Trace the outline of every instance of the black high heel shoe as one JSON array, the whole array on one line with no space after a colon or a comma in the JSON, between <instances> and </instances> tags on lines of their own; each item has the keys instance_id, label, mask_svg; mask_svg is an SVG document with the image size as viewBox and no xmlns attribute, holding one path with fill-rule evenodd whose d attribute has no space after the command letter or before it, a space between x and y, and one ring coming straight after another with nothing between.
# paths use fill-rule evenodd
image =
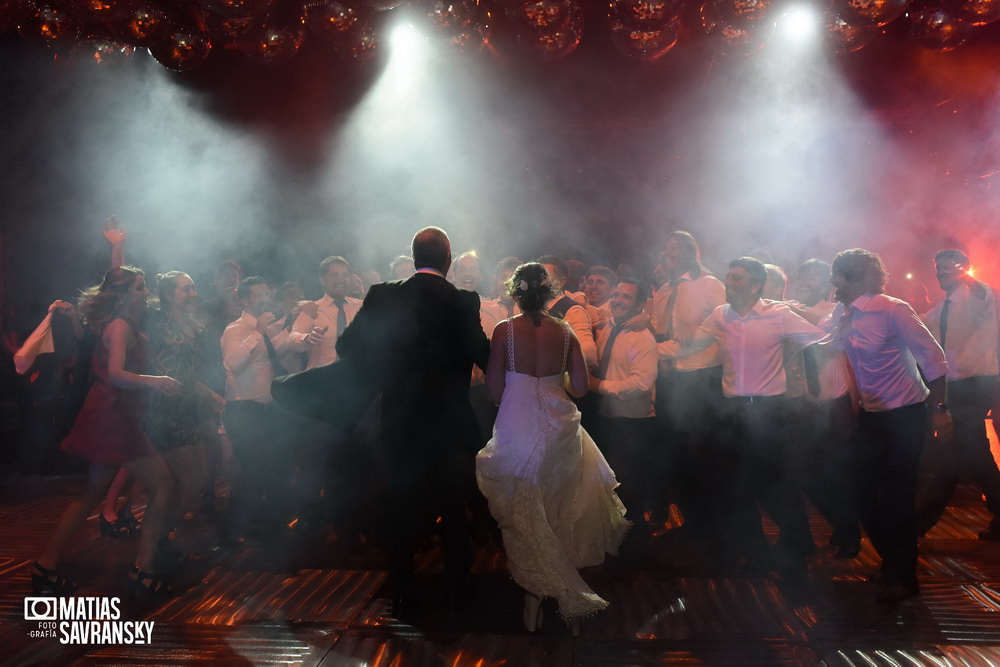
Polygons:
<instances>
[{"instance_id":1,"label":"black high heel shoe","mask_svg":"<svg viewBox=\"0 0 1000 667\"><path fill-rule=\"evenodd\" d=\"M35 596L50 596L63 597L71 595L77 587L75 583L61 575L56 570L45 568L35 561L34 566L34 571L31 575L32 589Z\"/></svg>"},{"instance_id":2,"label":"black high heel shoe","mask_svg":"<svg viewBox=\"0 0 1000 667\"><path fill-rule=\"evenodd\" d=\"M100 533L102 537L107 537L113 539L124 539L139 532L139 521L130 513L125 513L125 515L121 514L113 521L107 520L103 514L99 514Z\"/></svg>"}]
</instances>

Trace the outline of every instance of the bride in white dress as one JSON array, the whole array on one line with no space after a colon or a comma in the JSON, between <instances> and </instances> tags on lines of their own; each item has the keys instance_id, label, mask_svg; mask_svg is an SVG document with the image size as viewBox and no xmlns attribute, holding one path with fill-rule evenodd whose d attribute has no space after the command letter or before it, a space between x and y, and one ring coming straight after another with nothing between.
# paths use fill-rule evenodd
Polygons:
<instances>
[{"instance_id":1,"label":"bride in white dress","mask_svg":"<svg viewBox=\"0 0 1000 667\"><path fill-rule=\"evenodd\" d=\"M486 384L492 401L500 404L492 438L477 456L477 481L501 530L511 576L526 592L524 615L525 628L533 632L541 621L541 599L552 596L558 602L559 612L576 635L581 618L606 608L609 603L594 592L580 576L577 569L602 564L607 553L615 554L629 526L622 503L616 495L617 480L597 446L580 424L580 414L567 392L579 397L587 392L588 373L579 343L568 325L546 314L545 304L554 293L542 265L531 263L519 266L507 286L523 313L499 323L494 330Z\"/></svg>"}]
</instances>

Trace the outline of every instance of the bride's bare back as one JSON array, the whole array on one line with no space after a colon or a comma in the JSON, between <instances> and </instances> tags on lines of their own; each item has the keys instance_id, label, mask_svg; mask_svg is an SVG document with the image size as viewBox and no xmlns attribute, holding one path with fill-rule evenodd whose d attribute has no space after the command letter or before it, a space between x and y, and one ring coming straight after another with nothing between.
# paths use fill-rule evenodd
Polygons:
<instances>
[{"instance_id":1,"label":"bride's bare back","mask_svg":"<svg viewBox=\"0 0 1000 667\"><path fill-rule=\"evenodd\" d=\"M568 360L564 361L566 350L566 327L562 322L543 315L532 316L522 314L498 324L493 333L490 358L487 373L487 381L490 397L498 403L503 390L505 372L511 366L515 372L540 378L560 374L565 370L569 370L570 378L568 390L578 397L586 393L589 378L579 343L575 336L570 332ZM508 327L512 327L514 356L512 364L508 365L506 345Z\"/></svg>"},{"instance_id":2,"label":"bride's bare back","mask_svg":"<svg viewBox=\"0 0 1000 667\"><path fill-rule=\"evenodd\" d=\"M562 373L564 369L565 339L565 330L561 323L551 318L538 316L536 324L531 317L521 315L511 319L509 325L513 327L514 353L512 368L517 372L538 377L543 377Z\"/></svg>"}]
</instances>

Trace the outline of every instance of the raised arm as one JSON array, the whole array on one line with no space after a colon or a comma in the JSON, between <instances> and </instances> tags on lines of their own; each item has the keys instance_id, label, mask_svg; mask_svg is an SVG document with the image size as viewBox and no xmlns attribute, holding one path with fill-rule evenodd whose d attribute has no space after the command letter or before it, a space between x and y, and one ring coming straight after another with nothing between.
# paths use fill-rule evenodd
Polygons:
<instances>
[{"instance_id":1,"label":"raised arm","mask_svg":"<svg viewBox=\"0 0 1000 667\"><path fill-rule=\"evenodd\" d=\"M105 238L111 246L110 270L125 266L125 259L124 250L127 233L120 225L120 223L115 216L111 216L105 222L103 233Z\"/></svg>"},{"instance_id":2,"label":"raised arm","mask_svg":"<svg viewBox=\"0 0 1000 667\"><path fill-rule=\"evenodd\" d=\"M691 356L706 349L716 342L716 335L704 324L695 331L692 337L683 341L675 339L656 344L660 359L674 359Z\"/></svg>"}]
</instances>

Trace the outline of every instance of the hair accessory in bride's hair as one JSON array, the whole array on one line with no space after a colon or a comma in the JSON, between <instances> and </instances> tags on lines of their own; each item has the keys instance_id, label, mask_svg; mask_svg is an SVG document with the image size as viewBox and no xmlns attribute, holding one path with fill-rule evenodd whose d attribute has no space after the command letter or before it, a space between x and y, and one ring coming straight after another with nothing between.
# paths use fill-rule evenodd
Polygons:
<instances>
[{"instance_id":1,"label":"hair accessory in bride's hair","mask_svg":"<svg viewBox=\"0 0 1000 667\"><path fill-rule=\"evenodd\" d=\"M522 279L519 282L519 287L520 291L525 292L528 290L528 283L526 280Z\"/></svg>"}]
</instances>

